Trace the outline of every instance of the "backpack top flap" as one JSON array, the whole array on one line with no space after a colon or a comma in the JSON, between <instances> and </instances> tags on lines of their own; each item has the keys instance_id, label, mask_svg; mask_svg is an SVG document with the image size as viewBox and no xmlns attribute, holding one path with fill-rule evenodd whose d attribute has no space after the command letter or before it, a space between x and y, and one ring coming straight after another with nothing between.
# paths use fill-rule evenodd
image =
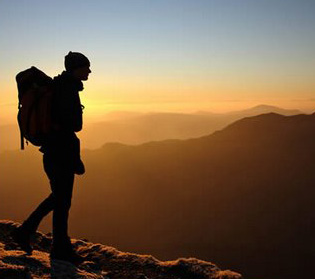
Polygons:
<instances>
[{"instance_id":1,"label":"backpack top flap","mask_svg":"<svg viewBox=\"0 0 315 279\"><path fill-rule=\"evenodd\" d=\"M20 102L25 92L26 92L31 89L38 87L44 86L49 84L52 82L52 78L48 76L43 72L36 68L36 67L32 66L32 67L21 72L16 75L16 80L18 88L18 96L19 102Z\"/></svg>"}]
</instances>

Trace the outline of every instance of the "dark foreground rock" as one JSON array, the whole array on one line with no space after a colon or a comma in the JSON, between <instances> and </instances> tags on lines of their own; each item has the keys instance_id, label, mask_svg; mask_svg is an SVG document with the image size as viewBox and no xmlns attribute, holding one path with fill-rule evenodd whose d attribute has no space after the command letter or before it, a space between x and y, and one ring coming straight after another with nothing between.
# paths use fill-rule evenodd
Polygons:
<instances>
[{"instance_id":1,"label":"dark foreground rock","mask_svg":"<svg viewBox=\"0 0 315 279\"><path fill-rule=\"evenodd\" d=\"M71 239L75 248L80 255L86 256L87 260L81 265L77 267L62 261L51 261L49 257L49 253L51 241L51 237L40 232L37 232L34 240L34 248L33 255L28 256L16 246L11 239L10 234L15 227L20 224L5 220L0 220L0 278L2 279L59 278L128 279L242 279L241 275L235 272L227 270L221 270L214 264L194 258L182 258L172 261L160 261L150 255L140 255L132 253L118 251L117 249L100 244L96 244L81 240Z\"/></svg>"}]
</instances>

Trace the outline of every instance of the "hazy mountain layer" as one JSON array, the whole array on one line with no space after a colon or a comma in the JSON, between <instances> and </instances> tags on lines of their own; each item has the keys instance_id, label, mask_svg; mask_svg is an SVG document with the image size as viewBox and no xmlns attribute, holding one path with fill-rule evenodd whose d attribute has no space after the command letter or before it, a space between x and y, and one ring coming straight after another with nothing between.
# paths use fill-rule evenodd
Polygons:
<instances>
[{"instance_id":1,"label":"hazy mountain layer","mask_svg":"<svg viewBox=\"0 0 315 279\"><path fill-rule=\"evenodd\" d=\"M183 139L194 138L206 135L223 128L232 122L247 116L257 115L263 113L274 112L286 115L298 114L299 110L287 110L272 106L261 105L250 109L222 114L217 114L206 112L201 112L189 114L179 113L140 113L122 112L110 113L104 117L105 121L85 124L83 130L79 134L83 148L94 149L99 148L104 144L110 142L117 142L127 144L139 144L151 141L156 141L168 139ZM8 125L0 126L0 133L1 137L0 146L0 152L6 150L14 150L19 149L20 143L19 144L20 137L17 124L15 125Z\"/></svg>"},{"instance_id":2,"label":"hazy mountain layer","mask_svg":"<svg viewBox=\"0 0 315 279\"><path fill-rule=\"evenodd\" d=\"M287 110L272 106L260 105L250 109L220 114L201 112L188 114L180 113L151 113L136 115L121 114L121 118L117 117L115 120L107 121L86 125L85 129L80 134L84 148L94 149L101 147L104 143L111 142L117 142L127 144L139 144L151 141L159 141L169 139L185 139L194 138L210 134L225 127L235 121L244 117L257 115L259 114L273 112L285 115L292 115L300 113L298 110Z\"/></svg>"}]
</instances>

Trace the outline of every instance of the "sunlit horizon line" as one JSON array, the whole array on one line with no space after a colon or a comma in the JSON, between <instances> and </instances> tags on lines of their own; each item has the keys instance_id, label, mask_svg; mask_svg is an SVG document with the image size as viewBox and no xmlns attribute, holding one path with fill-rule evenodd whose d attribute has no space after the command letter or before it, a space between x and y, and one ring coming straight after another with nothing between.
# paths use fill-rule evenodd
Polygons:
<instances>
[{"instance_id":1,"label":"sunlit horizon line","mask_svg":"<svg viewBox=\"0 0 315 279\"><path fill-rule=\"evenodd\" d=\"M117 106L113 107L113 104L106 104L102 105L98 108L96 108L92 105L85 103L86 108L84 114L85 123L93 123L105 120L111 117L110 114L128 113L151 114L149 113L181 114L192 114L205 113L222 115L230 113L246 111L260 106L273 107L285 110L296 110L303 114L311 114L315 113L315 104L315 100L309 101L314 104L304 105L297 105L292 99L289 103L263 102L245 102L233 100L228 103L235 105L222 107L215 106L215 102L208 102L214 106L212 107L208 106L180 107L163 107L160 102L156 107L152 105L144 109L143 105L137 108L137 104L132 105L128 103L116 103ZM13 108L13 104L10 104L10 108L5 112L7 113L1 115L1 126L16 124L17 109ZM3 108L5 104L0 104ZM298 100L302 103L303 103L303 100ZM224 101L219 103L224 104ZM240 104L235 106L236 103Z\"/></svg>"}]
</instances>

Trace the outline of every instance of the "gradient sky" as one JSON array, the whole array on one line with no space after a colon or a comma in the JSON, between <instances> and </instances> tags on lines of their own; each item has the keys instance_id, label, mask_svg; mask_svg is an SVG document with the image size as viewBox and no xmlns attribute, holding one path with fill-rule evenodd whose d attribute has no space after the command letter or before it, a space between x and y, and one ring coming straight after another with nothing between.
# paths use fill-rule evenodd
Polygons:
<instances>
[{"instance_id":1,"label":"gradient sky","mask_svg":"<svg viewBox=\"0 0 315 279\"><path fill-rule=\"evenodd\" d=\"M243 108L262 103L290 108L296 108L315 111L315 1L311 0L119 0L62 1L27 0L0 0L0 43L1 74L0 78L1 92L0 106L1 112L0 121L16 120L17 94L15 80L16 73L33 65L53 76L63 71L63 59L69 50L82 52L90 58L92 73L81 96L90 118L115 110L170 111L190 111L199 110L220 111Z\"/></svg>"}]
</instances>

